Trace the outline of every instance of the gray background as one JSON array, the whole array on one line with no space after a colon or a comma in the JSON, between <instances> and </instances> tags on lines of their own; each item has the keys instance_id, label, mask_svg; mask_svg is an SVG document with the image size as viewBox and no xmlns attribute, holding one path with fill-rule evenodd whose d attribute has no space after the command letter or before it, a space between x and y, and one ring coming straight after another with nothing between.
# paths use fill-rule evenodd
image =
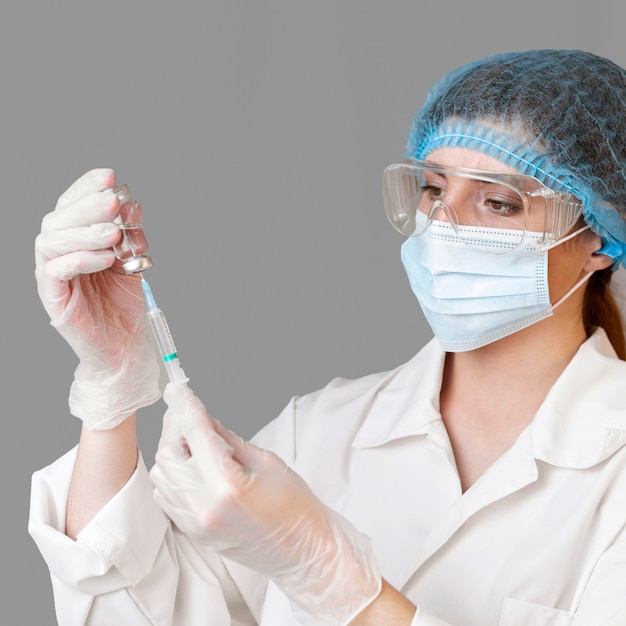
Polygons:
<instances>
[{"instance_id":1,"label":"gray background","mask_svg":"<svg viewBox=\"0 0 626 626\"><path fill-rule=\"evenodd\" d=\"M239 2L4 2L0 11L2 180L4 219L2 322L4 338L2 484L4 501L1 624L55 624L48 571L26 531L30 475L76 444L80 424L67 411L67 394L76 362L73 355L49 324L35 292L33 245L41 220L72 181L91 167L112 166L144 204L144 221L155 265L147 276L167 317L191 384L217 418L247 438L278 413L292 395L313 391L336 375L352 377L393 367L411 356L430 337L399 262L400 237L386 222L380 196L381 172L386 165L402 158L408 126L433 81L446 71L487 54L516 49L555 47L587 49L626 65L622 10L617 3L568 1L435 3L431 2L342 0ZM161 402L140 414L140 435L146 460L152 462L164 406Z\"/></svg>"}]
</instances>

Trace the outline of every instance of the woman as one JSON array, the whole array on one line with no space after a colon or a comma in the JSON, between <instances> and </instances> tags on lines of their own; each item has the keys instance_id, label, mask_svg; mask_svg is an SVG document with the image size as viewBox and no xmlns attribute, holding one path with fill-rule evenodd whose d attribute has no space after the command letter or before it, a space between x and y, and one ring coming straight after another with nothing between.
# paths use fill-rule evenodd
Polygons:
<instances>
[{"instance_id":1,"label":"woman","mask_svg":"<svg viewBox=\"0 0 626 626\"><path fill-rule=\"evenodd\" d=\"M247 444L215 422L186 385L168 385L163 396L168 406L155 465L149 475L137 454L134 412L157 398L154 366L141 321L142 302L136 278L118 274L110 247L120 234L110 223L119 208L108 188L115 183L112 170L92 171L76 182L45 219L36 245L38 288L47 313L81 358L69 399L72 412L84 421L79 447L34 476L30 531L51 568L59 623L66 624L397 624L525 624L626 624L626 401L621 391L626 372L624 338L620 315L608 288L611 273L624 258L626 189L626 73L609 61L584 52L543 50L496 55L452 71L434 86L411 128L405 162L389 166L384 175L385 208L394 226L407 236L401 254L411 285L436 337L410 361L392 371L352 381L337 379L318 392L292 400L280 416Z\"/></svg>"}]
</instances>

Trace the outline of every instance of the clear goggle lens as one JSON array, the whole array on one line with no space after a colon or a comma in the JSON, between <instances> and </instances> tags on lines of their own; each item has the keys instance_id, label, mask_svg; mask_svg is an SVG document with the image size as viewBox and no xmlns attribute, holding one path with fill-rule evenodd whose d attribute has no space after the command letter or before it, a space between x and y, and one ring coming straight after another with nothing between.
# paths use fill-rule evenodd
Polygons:
<instances>
[{"instance_id":1,"label":"clear goggle lens","mask_svg":"<svg viewBox=\"0 0 626 626\"><path fill-rule=\"evenodd\" d=\"M571 194L553 191L531 176L446 167L412 159L404 163L389 165L383 173L383 201L388 218L396 230L407 236L419 236L434 222L448 222L456 234L470 242L475 228L507 230L514 247L520 245L531 236L534 242L546 247L557 241L571 230L582 214L582 203Z\"/></svg>"}]
</instances>

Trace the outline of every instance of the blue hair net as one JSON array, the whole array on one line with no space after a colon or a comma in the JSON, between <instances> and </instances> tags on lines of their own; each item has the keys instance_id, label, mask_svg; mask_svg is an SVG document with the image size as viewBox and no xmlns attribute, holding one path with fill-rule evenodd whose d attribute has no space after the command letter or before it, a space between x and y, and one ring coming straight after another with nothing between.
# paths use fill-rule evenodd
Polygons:
<instances>
[{"instance_id":1,"label":"blue hair net","mask_svg":"<svg viewBox=\"0 0 626 626\"><path fill-rule=\"evenodd\" d=\"M569 191L583 201L583 218L603 240L602 252L625 265L626 243L626 71L607 59L580 50L535 50L494 55L463 66L443 76L431 89L422 108L413 121L406 149L406 156L422 159L439 147L463 147L482 152L542 181L545 185L557 191Z\"/></svg>"}]
</instances>

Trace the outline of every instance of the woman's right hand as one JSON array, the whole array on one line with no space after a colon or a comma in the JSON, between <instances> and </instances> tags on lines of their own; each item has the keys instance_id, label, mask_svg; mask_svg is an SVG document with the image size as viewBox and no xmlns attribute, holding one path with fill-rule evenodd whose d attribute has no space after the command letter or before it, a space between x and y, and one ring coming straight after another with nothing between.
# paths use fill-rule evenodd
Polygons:
<instances>
[{"instance_id":1,"label":"woman's right hand","mask_svg":"<svg viewBox=\"0 0 626 626\"><path fill-rule=\"evenodd\" d=\"M299 608L299 617L303 624L347 624L377 598L381 589L381 573L369 537L360 533L349 521L323 504L298 474L287 466L279 457L240 438L211 417L200 400L186 384L169 383L164 390L164 399L168 407L163 420L163 430L155 460L150 475L155 488L154 499L180 530L196 542L269 577Z\"/></svg>"},{"instance_id":2,"label":"woman's right hand","mask_svg":"<svg viewBox=\"0 0 626 626\"><path fill-rule=\"evenodd\" d=\"M110 169L94 169L84 174L61 195L54 210L43 218L41 231L35 242L37 284L39 296L54 326L70 345L79 359L69 398L71 413L82 419L88 429L111 429L139 408L153 403L160 397L158 358L149 340L145 323L145 307L140 276L125 274L111 249L120 236L119 226L112 222L119 212L119 202L111 187L115 185L115 173Z\"/></svg>"}]
</instances>

